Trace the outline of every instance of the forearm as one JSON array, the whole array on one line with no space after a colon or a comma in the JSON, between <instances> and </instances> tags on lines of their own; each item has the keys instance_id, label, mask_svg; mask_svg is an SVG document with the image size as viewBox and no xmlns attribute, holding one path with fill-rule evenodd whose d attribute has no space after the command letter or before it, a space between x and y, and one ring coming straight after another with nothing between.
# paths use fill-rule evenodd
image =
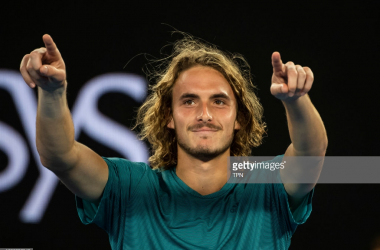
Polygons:
<instances>
[{"instance_id":1,"label":"forearm","mask_svg":"<svg viewBox=\"0 0 380 250\"><path fill-rule=\"evenodd\" d=\"M66 86L51 92L48 92L38 87L38 102L36 126L36 139L37 149L39 153L42 164L50 169L55 168L62 168L61 170L70 166L75 161L73 152L75 140L74 127L69 109L67 104L66 93Z\"/></svg>"},{"instance_id":2,"label":"forearm","mask_svg":"<svg viewBox=\"0 0 380 250\"><path fill-rule=\"evenodd\" d=\"M307 155L324 153L327 147L327 136L325 128L322 120L318 112L315 108L311 101L309 96L307 94L294 101L288 102L283 101L286 111L288 123L290 137L293 144L294 151L299 154L305 154Z\"/></svg>"}]
</instances>

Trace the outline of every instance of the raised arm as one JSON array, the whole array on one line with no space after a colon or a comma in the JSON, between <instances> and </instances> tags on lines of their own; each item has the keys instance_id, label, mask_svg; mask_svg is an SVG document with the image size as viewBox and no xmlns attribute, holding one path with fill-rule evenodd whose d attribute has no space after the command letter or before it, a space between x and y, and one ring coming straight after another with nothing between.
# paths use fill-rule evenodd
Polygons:
<instances>
[{"instance_id":1,"label":"raised arm","mask_svg":"<svg viewBox=\"0 0 380 250\"><path fill-rule=\"evenodd\" d=\"M314 78L312 71L309 67L303 67L290 62L283 64L279 53L275 51L272 55L273 74L272 79L271 92L274 96L282 101L286 110L289 132L292 143L290 144L285 153L284 159L289 156L317 156L307 162L307 166L304 167L305 161L299 160L300 158L293 157L287 159L288 164L285 168L280 170L281 176L285 189L289 196L289 203L293 212L302 201L306 194L310 192L315 186L318 180L322 169L328 142L325 128L322 119L307 94L311 89ZM300 183L299 177L306 176L313 179L312 183Z\"/></svg>"},{"instance_id":2,"label":"raised arm","mask_svg":"<svg viewBox=\"0 0 380 250\"><path fill-rule=\"evenodd\" d=\"M80 197L91 202L98 203L108 179L108 167L104 160L97 154L89 148L74 140L74 127L69 108L67 104L66 93L67 86L65 64L55 43L49 35L44 35L43 40L46 47L39 48L24 56L21 62L20 71L25 81L31 88L38 87L38 102L36 126L36 142L41 162L45 167L54 172L61 181L74 193Z\"/></svg>"}]
</instances>

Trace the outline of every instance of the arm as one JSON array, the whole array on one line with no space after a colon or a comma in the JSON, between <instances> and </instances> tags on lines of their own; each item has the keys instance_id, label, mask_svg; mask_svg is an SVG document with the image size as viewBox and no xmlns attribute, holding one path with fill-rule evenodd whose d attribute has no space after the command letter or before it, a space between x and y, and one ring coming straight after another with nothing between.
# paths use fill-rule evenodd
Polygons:
<instances>
[{"instance_id":1,"label":"arm","mask_svg":"<svg viewBox=\"0 0 380 250\"><path fill-rule=\"evenodd\" d=\"M286 111L290 136L292 142L287 149L284 156L284 160L288 156L324 156L327 148L327 138L326 131L321 118L319 114L313 105L308 95L306 94L293 102L289 103L283 101ZM298 207L306 195L315 187L321 172L323 166L324 158L322 157L317 161L313 162L309 161L312 165L308 164L308 167L295 163L296 158L292 158L291 163L286 166L288 167L280 170L281 177L284 183L284 186L289 196L289 202L292 210ZM286 183L288 182L292 182L299 173L302 175L302 171L311 171L307 174L312 176L315 182L311 183Z\"/></svg>"},{"instance_id":2,"label":"arm","mask_svg":"<svg viewBox=\"0 0 380 250\"><path fill-rule=\"evenodd\" d=\"M67 85L65 67L63 60L55 44L49 35L44 35L43 39L45 43L46 48L37 49L24 57L21 63L20 70L25 82L32 88L38 85L38 102L36 128L36 142L41 162L45 167L54 172L61 181L74 193L82 198L92 202L98 203L108 179L108 166L100 156L84 145L75 141L74 136L74 128L66 98L66 93Z\"/></svg>"},{"instance_id":3,"label":"arm","mask_svg":"<svg viewBox=\"0 0 380 250\"><path fill-rule=\"evenodd\" d=\"M286 110L289 132L292 143L290 144L285 153L284 158L291 156L322 156L317 160L312 162L306 167L297 163L297 158L292 158L288 163L285 168L280 170L281 178L284 184L285 189L288 194L289 202L292 212L298 207L306 195L315 187L322 169L324 157L326 152L328 142L325 128L322 120L317 110L316 110L307 94L310 90L314 79L312 71L307 67L302 67L291 62L283 65L281 60L280 55L275 52L272 56L272 62L274 69L271 90L272 94L282 101ZM307 170L308 176L313 176L313 183L298 183L297 176L302 176Z\"/></svg>"}]
</instances>

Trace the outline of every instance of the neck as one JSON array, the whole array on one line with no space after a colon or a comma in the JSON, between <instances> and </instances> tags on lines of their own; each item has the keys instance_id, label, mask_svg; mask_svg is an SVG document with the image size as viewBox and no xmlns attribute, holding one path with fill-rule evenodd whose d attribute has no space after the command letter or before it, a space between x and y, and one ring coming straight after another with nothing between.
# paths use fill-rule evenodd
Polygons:
<instances>
[{"instance_id":1,"label":"neck","mask_svg":"<svg viewBox=\"0 0 380 250\"><path fill-rule=\"evenodd\" d=\"M178 147L178 163L176 169L176 173L179 178L191 188L197 192L202 195L206 195L217 192L225 185L227 181L230 176L230 172L228 169L228 158L230 155L230 149L214 158L206 161L196 158L188 154Z\"/></svg>"}]
</instances>

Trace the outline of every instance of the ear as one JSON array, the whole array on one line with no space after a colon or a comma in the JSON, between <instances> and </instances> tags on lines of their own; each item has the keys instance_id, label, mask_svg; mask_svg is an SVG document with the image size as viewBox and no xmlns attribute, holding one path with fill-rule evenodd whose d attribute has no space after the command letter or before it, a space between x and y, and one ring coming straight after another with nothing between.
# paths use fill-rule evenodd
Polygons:
<instances>
[{"instance_id":1,"label":"ear","mask_svg":"<svg viewBox=\"0 0 380 250\"><path fill-rule=\"evenodd\" d=\"M171 119L169 123L167 125L168 128L175 129L175 126L173 118L171 116Z\"/></svg>"},{"instance_id":2,"label":"ear","mask_svg":"<svg viewBox=\"0 0 380 250\"><path fill-rule=\"evenodd\" d=\"M235 119L234 128L235 130L239 130L241 127L238 121L236 120Z\"/></svg>"},{"instance_id":3,"label":"ear","mask_svg":"<svg viewBox=\"0 0 380 250\"><path fill-rule=\"evenodd\" d=\"M171 114L170 121L167 125L168 128L175 129L175 126L174 121L172 116ZM170 108L167 113L168 117L170 113Z\"/></svg>"}]
</instances>

